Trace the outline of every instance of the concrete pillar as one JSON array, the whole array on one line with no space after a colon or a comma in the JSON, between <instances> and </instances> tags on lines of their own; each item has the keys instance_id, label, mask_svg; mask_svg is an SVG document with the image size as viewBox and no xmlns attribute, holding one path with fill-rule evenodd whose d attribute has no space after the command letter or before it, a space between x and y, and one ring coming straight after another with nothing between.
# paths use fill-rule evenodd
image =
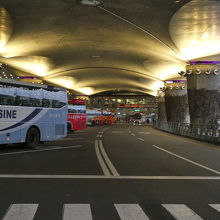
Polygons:
<instances>
[{"instance_id":1,"label":"concrete pillar","mask_svg":"<svg viewBox=\"0 0 220 220\"><path fill-rule=\"evenodd\" d=\"M190 123L189 110L188 100L187 93L187 89L186 82L184 81L178 80L180 81L175 80L173 81L167 81L166 80L164 89L165 93L165 101L166 109L167 121L169 122L186 123Z\"/></svg>"},{"instance_id":2,"label":"concrete pillar","mask_svg":"<svg viewBox=\"0 0 220 220\"><path fill-rule=\"evenodd\" d=\"M186 66L186 73L183 74L187 77L188 94L189 102L189 107L191 122L192 124L204 126L211 125L216 125L220 124L220 73L219 75L220 64L217 62L209 62L202 61L198 62L193 62Z\"/></svg>"},{"instance_id":3,"label":"concrete pillar","mask_svg":"<svg viewBox=\"0 0 220 220\"><path fill-rule=\"evenodd\" d=\"M167 122L166 112L165 101L165 95L164 91L161 90L159 91L157 97L158 95L158 121L161 122Z\"/></svg>"}]
</instances>

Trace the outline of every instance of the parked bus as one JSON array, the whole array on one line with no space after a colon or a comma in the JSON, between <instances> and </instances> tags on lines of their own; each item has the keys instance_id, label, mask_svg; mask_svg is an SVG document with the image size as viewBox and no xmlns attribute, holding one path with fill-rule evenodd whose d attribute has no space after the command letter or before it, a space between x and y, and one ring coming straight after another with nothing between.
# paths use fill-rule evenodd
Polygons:
<instances>
[{"instance_id":1,"label":"parked bus","mask_svg":"<svg viewBox=\"0 0 220 220\"><path fill-rule=\"evenodd\" d=\"M67 127L68 131L72 131L85 129L86 127L86 107L85 102L84 100L76 99L71 99L67 102L69 103L68 108L68 118Z\"/></svg>"},{"instance_id":2,"label":"parked bus","mask_svg":"<svg viewBox=\"0 0 220 220\"><path fill-rule=\"evenodd\" d=\"M67 98L66 89L44 85L23 82L14 80L4 79L0 79L0 144L25 143L29 147L36 147L40 142L56 140L65 137L67 134L66 124L67 118Z\"/></svg>"},{"instance_id":3,"label":"parked bus","mask_svg":"<svg viewBox=\"0 0 220 220\"><path fill-rule=\"evenodd\" d=\"M91 126L100 125L107 125L115 123L115 121L114 114L110 111L106 111L98 109L92 109L94 110L88 109L86 110L87 118L87 125L93 125Z\"/></svg>"},{"instance_id":4,"label":"parked bus","mask_svg":"<svg viewBox=\"0 0 220 220\"><path fill-rule=\"evenodd\" d=\"M132 122L135 126L135 124L142 125L147 123L147 120L146 115L145 115L142 113L136 113L130 116L130 122Z\"/></svg>"},{"instance_id":5,"label":"parked bus","mask_svg":"<svg viewBox=\"0 0 220 220\"><path fill-rule=\"evenodd\" d=\"M86 116L87 114L86 124L89 125L93 126L97 125L101 125L102 123L102 112L96 109L86 109Z\"/></svg>"},{"instance_id":6,"label":"parked bus","mask_svg":"<svg viewBox=\"0 0 220 220\"><path fill-rule=\"evenodd\" d=\"M111 124L115 123L116 119L115 121L114 113L111 111L103 111L104 120L104 124Z\"/></svg>"}]
</instances>

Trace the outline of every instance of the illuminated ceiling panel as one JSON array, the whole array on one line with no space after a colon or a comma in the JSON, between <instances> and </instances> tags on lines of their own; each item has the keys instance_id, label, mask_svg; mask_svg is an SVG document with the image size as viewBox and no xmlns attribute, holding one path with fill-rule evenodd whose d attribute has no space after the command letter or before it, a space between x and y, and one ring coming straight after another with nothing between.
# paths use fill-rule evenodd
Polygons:
<instances>
[{"instance_id":1,"label":"illuminated ceiling panel","mask_svg":"<svg viewBox=\"0 0 220 220\"><path fill-rule=\"evenodd\" d=\"M186 60L219 53L219 6L219 1L209 0L196 0L192 1L186 0L177 1L165 0L107 0L99 5L80 4L78 0L55 0L51 1L37 0L19 0L19 5L13 0L0 0L9 13L13 24L13 33L1 53L0 61L13 67L43 78L49 82L89 94L93 94L100 91L106 91L110 89L137 90L150 94L154 94L156 90L160 88L164 80L172 78L179 78L178 72L185 69Z\"/></svg>"},{"instance_id":2,"label":"illuminated ceiling panel","mask_svg":"<svg viewBox=\"0 0 220 220\"><path fill-rule=\"evenodd\" d=\"M193 0L181 8L173 17L170 24L170 33L173 40L183 55L186 60L197 59L204 57L220 54L220 1L216 0Z\"/></svg>"},{"instance_id":3,"label":"illuminated ceiling panel","mask_svg":"<svg viewBox=\"0 0 220 220\"><path fill-rule=\"evenodd\" d=\"M4 51L4 48L9 39L11 35L12 30L12 26L11 19L8 13L5 8L3 8L0 4L0 53Z\"/></svg>"}]
</instances>

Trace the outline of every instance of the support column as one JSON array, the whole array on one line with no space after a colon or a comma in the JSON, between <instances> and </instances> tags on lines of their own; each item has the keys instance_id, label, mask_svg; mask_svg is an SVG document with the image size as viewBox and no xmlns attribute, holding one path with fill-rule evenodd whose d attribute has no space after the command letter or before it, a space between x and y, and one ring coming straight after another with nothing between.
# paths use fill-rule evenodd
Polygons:
<instances>
[{"instance_id":1,"label":"support column","mask_svg":"<svg viewBox=\"0 0 220 220\"><path fill-rule=\"evenodd\" d=\"M164 91L161 90L159 91L157 97L158 95L158 121L161 122L167 122L166 112L165 101L165 95Z\"/></svg>"},{"instance_id":2,"label":"support column","mask_svg":"<svg viewBox=\"0 0 220 220\"><path fill-rule=\"evenodd\" d=\"M172 81L165 81L165 88L164 86L165 94L165 100L166 110L167 120L168 122L181 123L190 123L189 110L188 100L187 93L187 89L186 82L181 80L174 80Z\"/></svg>"},{"instance_id":3,"label":"support column","mask_svg":"<svg viewBox=\"0 0 220 220\"><path fill-rule=\"evenodd\" d=\"M219 62L198 61L200 62L192 62L186 66L186 73L183 74L187 76L188 95L189 101L189 107L191 123L196 125L209 126L207 125L217 126L220 122L220 76L219 72L220 66Z\"/></svg>"}]
</instances>

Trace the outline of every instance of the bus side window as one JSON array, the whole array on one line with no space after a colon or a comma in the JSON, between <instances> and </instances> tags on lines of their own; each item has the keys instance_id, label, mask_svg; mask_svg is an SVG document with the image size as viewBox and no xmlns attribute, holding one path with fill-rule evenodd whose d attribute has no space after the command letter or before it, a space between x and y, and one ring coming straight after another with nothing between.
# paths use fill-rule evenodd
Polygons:
<instances>
[{"instance_id":1,"label":"bus side window","mask_svg":"<svg viewBox=\"0 0 220 220\"><path fill-rule=\"evenodd\" d=\"M30 106L29 97L30 96L29 89L21 87L17 88L16 89L16 105L21 106Z\"/></svg>"},{"instance_id":2,"label":"bus side window","mask_svg":"<svg viewBox=\"0 0 220 220\"><path fill-rule=\"evenodd\" d=\"M4 86L0 87L0 105L14 105L15 99L15 91L16 91L14 87L3 88L3 87Z\"/></svg>"},{"instance_id":3,"label":"bus side window","mask_svg":"<svg viewBox=\"0 0 220 220\"><path fill-rule=\"evenodd\" d=\"M30 97L29 102L30 100L30 106L35 107L42 107L43 96L43 92L42 89L36 89L38 90L32 89L34 90L30 90Z\"/></svg>"}]
</instances>

